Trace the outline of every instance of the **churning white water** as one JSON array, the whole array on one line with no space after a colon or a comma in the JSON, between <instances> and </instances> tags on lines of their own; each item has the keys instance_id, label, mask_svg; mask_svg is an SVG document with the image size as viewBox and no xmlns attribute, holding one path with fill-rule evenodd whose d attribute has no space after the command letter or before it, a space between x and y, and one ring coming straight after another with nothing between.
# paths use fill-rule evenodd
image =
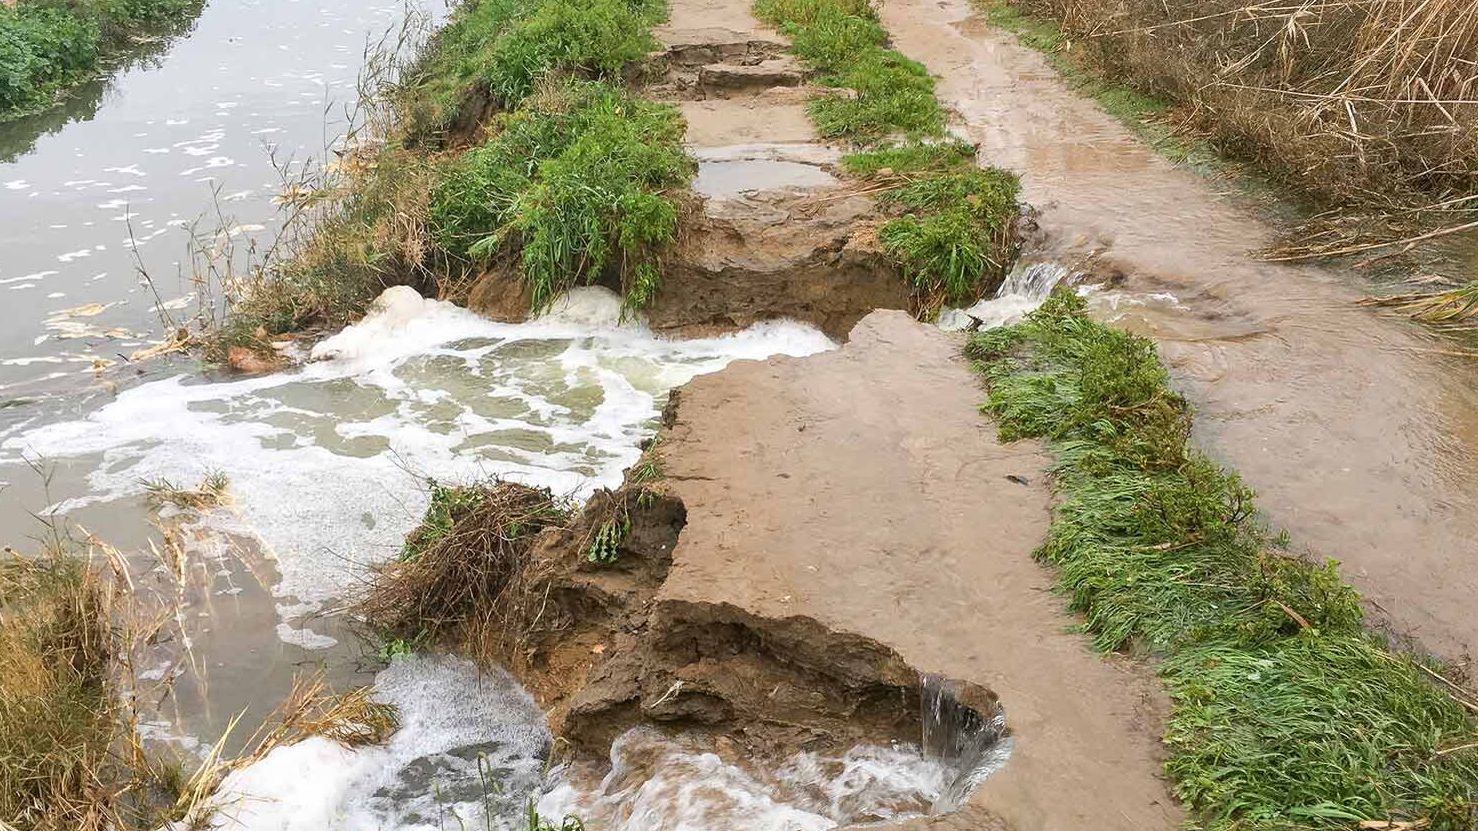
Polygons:
<instances>
[{"instance_id":1,"label":"churning white water","mask_svg":"<svg viewBox=\"0 0 1478 831\"><path fill-rule=\"evenodd\" d=\"M19 431L0 443L1 462L28 457L78 460L92 467L87 479L91 493L58 506L61 510L138 495L143 481L162 478L188 485L217 469L229 477L239 516L226 531L255 536L274 559L281 578L273 592L289 622L342 596L366 565L392 556L426 508L425 480L466 481L495 476L546 487L577 498L619 482L623 470L636 460L669 389L738 359L811 354L834 346L820 331L803 324L778 320L722 337L682 341L661 339L638 323L621 324L619 298L601 288L578 289L539 320L517 325L496 323L454 305L391 291L375 313L315 347L318 360L293 371L218 383L186 374L133 388L81 419ZM284 635L304 644L327 643L300 629L286 626Z\"/></svg>"},{"instance_id":2,"label":"churning white water","mask_svg":"<svg viewBox=\"0 0 1478 831\"><path fill-rule=\"evenodd\" d=\"M956 775L945 761L923 755L917 747L859 746L839 756L800 752L772 769L756 769L691 740L673 739L648 728L636 728L619 737L611 747L609 772L592 785L582 785L579 772L573 772L539 801L539 812L546 817L580 816L591 827L614 831L814 831L929 813L934 802Z\"/></svg>"},{"instance_id":3,"label":"churning white water","mask_svg":"<svg viewBox=\"0 0 1478 831\"><path fill-rule=\"evenodd\" d=\"M460 658L429 656L399 656L375 681L376 698L397 705L401 726L385 745L351 750L321 736L275 749L258 762L229 774L214 796L215 814L209 827L221 831L435 831L446 828L504 828L504 817L516 816L543 781L543 764L551 739L542 714L530 696L505 672L482 673Z\"/></svg>"},{"instance_id":4,"label":"churning white water","mask_svg":"<svg viewBox=\"0 0 1478 831\"><path fill-rule=\"evenodd\" d=\"M994 295L964 309L948 309L939 314L938 325L946 330L961 330L973 327L987 329L1011 324L1019 320L1042 304L1058 284L1071 273L1065 266L1054 262L1039 262L1030 264L1019 264L1013 268Z\"/></svg>"}]
</instances>

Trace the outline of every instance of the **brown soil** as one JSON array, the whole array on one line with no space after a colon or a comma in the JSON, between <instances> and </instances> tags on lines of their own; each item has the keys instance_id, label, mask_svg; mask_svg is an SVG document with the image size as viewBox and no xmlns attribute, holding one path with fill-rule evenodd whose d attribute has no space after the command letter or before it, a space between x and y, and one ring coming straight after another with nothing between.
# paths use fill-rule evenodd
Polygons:
<instances>
[{"instance_id":1,"label":"brown soil","mask_svg":"<svg viewBox=\"0 0 1478 831\"><path fill-rule=\"evenodd\" d=\"M549 713L551 728L585 756L604 758L613 740L634 726L656 724L681 735L719 742L750 763L778 760L803 749L841 753L862 741L918 741L921 728L919 672L888 646L796 613L766 617L723 599L659 598L687 512L668 483L629 483L615 492L600 491L570 524L548 529L528 541L498 547L503 530L470 514L458 519L453 534L441 541L459 550L430 552L412 563L391 567L357 611L382 624L388 598L392 620L409 602L415 619L431 619L423 607L440 607L453 586L466 585L469 567L486 586L476 591L483 599L455 632L478 657L510 666ZM968 682L956 682L946 701L983 727L999 708L991 691ZM613 519L627 525L614 562L595 564L585 556L598 530ZM532 489L506 482L489 493L487 505L541 497ZM417 583L407 568L426 572Z\"/></svg>"},{"instance_id":2,"label":"brown soil","mask_svg":"<svg viewBox=\"0 0 1478 831\"><path fill-rule=\"evenodd\" d=\"M1104 312L1117 322L1156 336L1179 386L1198 407L1197 441L1240 471L1259 492L1272 521L1320 555L1341 559L1343 575L1362 591L1376 616L1445 658L1462 662L1478 648L1478 542L1478 363L1440 356L1441 344L1413 326L1357 307L1358 278L1326 269L1259 262L1249 252L1275 242L1273 230L1210 182L1159 158L1091 102L1070 91L1037 54L983 23L963 0L889 0L880 10L898 48L936 72L940 97L959 113L987 161L1022 173L1025 200L1039 208L1046 253L1071 261L1091 254L1124 278L1120 289L1141 303L1157 292L1171 292L1179 302L1146 304Z\"/></svg>"},{"instance_id":3,"label":"brown soil","mask_svg":"<svg viewBox=\"0 0 1478 831\"><path fill-rule=\"evenodd\" d=\"M913 298L897 267L879 251L873 230L882 221L873 199L851 194L847 184L835 180L823 185L769 181L732 193L695 195L680 221L677 244L663 255L663 282L646 313L652 329L679 336L734 331L765 319L786 318L812 323L835 338L844 337L857 321L876 308L910 309ZM652 57L640 75L646 80L644 95L679 105L688 121L687 144L704 165L705 152L719 152L729 165L793 157L819 169L830 170L836 154L820 142L806 114L806 73L778 34L761 26L740 0L684 0L673 4L669 21L655 31L666 51ZM474 283L468 306L501 321L518 322L528 317L529 298L512 272L490 272ZM814 163L818 150L831 159Z\"/></svg>"},{"instance_id":4,"label":"brown soil","mask_svg":"<svg viewBox=\"0 0 1478 831\"><path fill-rule=\"evenodd\" d=\"M975 713L1003 707L1016 749L956 816L926 820L929 827L1101 829L1107 816L1121 827L1174 829L1182 817L1159 775L1163 693L1143 665L1097 657L1067 625L1047 572L1030 557L1049 525L1048 459L1035 443L1002 446L975 406L981 393L955 339L900 312L878 312L863 320L841 351L805 358L740 363L683 388L656 451L665 478L596 495L572 527L544 533L503 611L488 616L482 652L513 667L549 712L554 731L597 756L625 729L648 722L737 744L749 760L772 758L800 749L837 749L863 741L920 738L919 672L953 677ZM591 565L583 556L596 529L613 518L630 520L614 566Z\"/></svg>"}]
</instances>

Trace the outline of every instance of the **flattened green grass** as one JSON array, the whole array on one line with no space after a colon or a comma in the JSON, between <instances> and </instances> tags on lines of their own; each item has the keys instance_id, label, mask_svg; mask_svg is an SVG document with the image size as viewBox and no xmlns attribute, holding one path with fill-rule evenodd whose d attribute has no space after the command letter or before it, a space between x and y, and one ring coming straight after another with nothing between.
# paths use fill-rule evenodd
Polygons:
<instances>
[{"instance_id":1,"label":"flattened green grass","mask_svg":"<svg viewBox=\"0 0 1478 831\"><path fill-rule=\"evenodd\" d=\"M1092 321L1075 295L1058 294L1020 324L979 334L966 348L989 383L985 409L999 421L1003 438L1042 437L1058 457L1054 473L1059 499L1049 538L1037 555L1057 568L1059 584L1100 650L1132 649L1155 656L1175 704L1166 738L1173 753L1166 766L1197 827L1220 830L1348 829L1365 820L1428 821L1435 829L1470 829L1478 819L1478 723L1415 657L1389 651L1363 631L1357 593L1340 581L1333 563L1315 564L1288 553L1256 518L1253 494L1241 480L1189 446L1191 408L1171 387L1151 341Z\"/></svg>"}]
</instances>

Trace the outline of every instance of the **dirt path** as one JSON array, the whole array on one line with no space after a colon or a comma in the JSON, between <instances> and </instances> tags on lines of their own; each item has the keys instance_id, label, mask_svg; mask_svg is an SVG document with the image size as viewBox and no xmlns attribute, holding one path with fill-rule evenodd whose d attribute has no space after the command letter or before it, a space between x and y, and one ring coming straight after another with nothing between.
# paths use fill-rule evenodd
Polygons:
<instances>
[{"instance_id":1,"label":"dirt path","mask_svg":"<svg viewBox=\"0 0 1478 831\"><path fill-rule=\"evenodd\" d=\"M1123 321L1156 335L1179 385L1198 406L1198 442L1242 472L1276 525L1289 529L1298 544L1343 561L1343 571L1395 628L1449 659L1464 659L1478 647L1478 430L1478 363L1448 362L1430 351L1443 346L1412 326L1358 309L1356 280L1322 270L1256 262L1247 253L1272 241L1271 229L1212 190L1216 184L1175 167L1146 148L1095 104L1069 91L1042 58L974 16L965 0L888 0L881 11L897 47L939 75L939 96L960 113L984 160L1022 173L1025 199L1042 210L1041 223L1057 253L1071 257L1096 251L1128 277L1123 288L1141 298L1170 291L1180 302L1133 307Z\"/></svg>"},{"instance_id":2,"label":"dirt path","mask_svg":"<svg viewBox=\"0 0 1478 831\"><path fill-rule=\"evenodd\" d=\"M1061 612L1062 600L1049 592L1051 578L1030 556L1048 528L1050 497L1042 472L1048 460L1034 443L998 445L993 426L976 413L981 393L953 338L900 312L878 312L863 320L842 350L806 359L739 363L684 387L676 419L662 446L665 472L688 513L659 602L730 603L761 617L809 616L838 631L865 635L895 649L914 666L986 686L999 695L1017 742L1013 757L974 795L972 811L942 821L981 829L987 810L1018 829L1176 828L1181 814L1159 777L1160 689L1155 678L1092 654Z\"/></svg>"}]
</instances>

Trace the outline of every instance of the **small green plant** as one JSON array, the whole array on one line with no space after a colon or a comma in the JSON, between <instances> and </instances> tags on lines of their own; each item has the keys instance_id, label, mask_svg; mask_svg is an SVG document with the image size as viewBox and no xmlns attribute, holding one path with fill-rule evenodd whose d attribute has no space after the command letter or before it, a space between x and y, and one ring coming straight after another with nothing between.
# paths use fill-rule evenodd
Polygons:
<instances>
[{"instance_id":1,"label":"small green plant","mask_svg":"<svg viewBox=\"0 0 1478 831\"><path fill-rule=\"evenodd\" d=\"M406 538L399 558L404 561L413 560L451 533L457 521L481 505L487 497L487 490L479 485L451 486L428 479L430 501L421 523Z\"/></svg>"},{"instance_id":2,"label":"small green plant","mask_svg":"<svg viewBox=\"0 0 1478 831\"><path fill-rule=\"evenodd\" d=\"M1057 293L1020 324L977 334L966 349L989 383L985 409L998 420L1003 439L1043 438L1057 456L1054 478L1059 498L1049 536L1037 555L1057 568L1059 586L1101 650L1136 648L1162 658L1160 669L1174 702L1166 739L1173 753L1165 766L1198 827L1220 831L1344 830L1367 820L1429 823L1432 828L1462 831L1478 820L1478 724L1459 699L1429 680L1438 673L1414 657L1389 651L1363 631L1358 594L1340 580L1334 563L1312 563L1281 549L1286 537L1269 533L1256 518L1253 493L1238 478L1189 446L1191 408L1172 388L1152 341L1092 321L1075 294Z\"/></svg>"},{"instance_id":3,"label":"small green plant","mask_svg":"<svg viewBox=\"0 0 1478 831\"><path fill-rule=\"evenodd\" d=\"M609 564L616 562L619 558L620 547L630 533L631 525L629 518L622 511L621 515L610 518L599 525L587 550L587 559L592 563Z\"/></svg>"},{"instance_id":4,"label":"small green plant","mask_svg":"<svg viewBox=\"0 0 1478 831\"><path fill-rule=\"evenodd\" d=\"M584 831L585 827L583 823L579 818L567 815L558 824L540 815L535 800L531 799L526 803L526 831Z\"/></svg>"}]
</instances>

